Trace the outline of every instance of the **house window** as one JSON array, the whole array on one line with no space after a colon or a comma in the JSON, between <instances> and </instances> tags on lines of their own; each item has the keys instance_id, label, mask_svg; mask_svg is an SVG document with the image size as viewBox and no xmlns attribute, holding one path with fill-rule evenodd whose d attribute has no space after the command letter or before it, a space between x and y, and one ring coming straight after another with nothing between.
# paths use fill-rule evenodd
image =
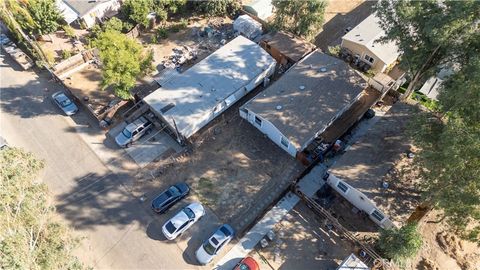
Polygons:
<instances>
[{"instance_id":1,"label":"house window","mask_svg":"<svg viewBox=\"0 0 480 270\"><path fill-rule=\"evenodd\" d=\"M259 117L255 116L255 123L259 125L260 127L262 125L262 121Z\"/></svg>"},{"instance_id":2,"label":"house window","mask_svg":"<svg viewBox=\"0 0 480 270\"><path fill-rule=\"evenodd\" d=\"M347 188L349 187L342 182L340 180L337 185L337 187L345 193L347 192L349 188Z\"/></svg>"},{"instance_id":3,"label":"house window","mask_svg":"<svg viewBox=\"0 0 480 270\"><path fill-rule=\"evenodd\" d=\"M289 142L286 138L282 136L281 139L281 144L286 147L288 148L289 144Z\"/></svg>"},{"instance_id":4,"label":"house window","mask_svg":"<svg viewBox=\"0 0 480 270\"><path fill-rule=\"evenodd\" d=\"M385 218L383 214L377 210L374 210L371 214L374 218L380 222Z\"/></svg>"},{"instance_id":5,"label":"house window","mask_svg":"<svg viewBox=\"0 0 480 270\"><path fill-rule=\"evenodd\" d=\"M366 54L365 53L364 59L370 63L374 64L372 63L374 63L374 58Z\"/></svg>"}]
</instances>

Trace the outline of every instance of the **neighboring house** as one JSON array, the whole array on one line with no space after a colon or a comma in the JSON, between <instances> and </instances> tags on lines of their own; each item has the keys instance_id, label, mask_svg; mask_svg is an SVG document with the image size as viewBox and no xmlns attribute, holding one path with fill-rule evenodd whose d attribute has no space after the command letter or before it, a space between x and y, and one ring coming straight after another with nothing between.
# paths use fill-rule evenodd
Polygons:
<instances>
[{"instance_id":1,"label":"neighboring house","mask_svg":"<svg viewBox=\"0 0 480 270\"><path fill-rule=\"evenodd\" d=\"M367 214L371 220L383 228L400 227L415 209L419 201L420 196L416 188L416 177L403 177L398 170L409 164L407 155L411 149L411 143L406 134L407 123L415 116L418 108L414 105L396 102L385 115L381 116L377 123L372 126L359 141L347 148L345 153L329 168L328 184L357 208Z\"/></svg>"},{"instance_id":2,"label":"neighboring house","mask_svg":"<svg viewBox=\"0 0 480 270\"><path fill-rule=\"evenodd\" d=\"M370 268L356 256L353 253L347 257L339 266L336 270L370 270Z\"/></svg>"},{"instance_id":3,"label":"neighboring house","mask_svg":"<svg viewBox=\"0 0 480 270\"><path fill-rule=\"evenodd\" d=\"M315 49L315 45L299 37L294 36L294 35L279 31L273 34L274 35L270 34L263 37L259 44L276 59L277 62L283 65L287 64L289 61L292 65L300 60Z\"/></svg>"},{"instance_id":4,"label":"neighboring house","mask_svg":"<svg viewBox=\"0 0 480 270\"><path fill-rule=\"evenodd\" d=\"M439 92L439 88L447 77L453 74L453 73L452 69L448 68L444 68L439 71L437 75L429 78L418 91L424 94L429 98L435 100L439 100L437 99Z\"/></svg>"},{"instance_id":5,"label":"neighboring house","mask_svg":"<svg viewBox=\"0 0 480 270\"><path fill-rule=\"evenodd\" d=\"M84 23L87 28L91 27L98 21L96 20L102 21L104 17L111 17L117 14L121 6L121 0L59 0L57 2L57 6L62 14L66 22L70 24L75 21L79 23Z\"/></svg>"},{"instance_id":6,"label":"neighboring house","mask_svg":"<svg viewBox=\"0 0 480 270\"><path fill-rule=\"evenodd\" d=\"M149 105L151 109L173 133L177 134L177 140L180 144L190 137L216 117L260 84L264 82L266 78L273 74L276 64L275 60L257 44L242 36L234 39L189 69L182 73L173 76L161 84L160 88L144 98L144 102Z\"/></svg>"},{"instance_id":7,"label":"neighboring house","mask_svg":"<svg viewBox=\"0 0 480 270\"><path fill-rule=\"evenodd\" d=\"M395 63L400 54L398 47L394 42L381 43L377 41L385 35L385 31L380 27L379 18L372 14L342 37L341 47L349 50L354 57L358 55L358 60L362 61L371 66L372 70L379 72L383 72L391 65Z\"/></svg>"},{"instance_id":8,"label":"neighboring house","mask_svg":"<svg viewBox=\"0 0 480 270\"><path fill-rule=\"evenodd\" d=\"M315 51L305 57L288 70L280 79L240 108L240 116L245 119L269 137L273 142L293 156L302 159L302 155L297 155L304 150L314 141L324 141L331 144L362 116L365 111L374 103L381 93L375 90L366 93L367 84L357 73L341 60L317 51Z\"/></svg>"},{"instance_id":9,"label":"neighboring house","mask_svg":"<svg viewBox=\"0 0 480 270\"><path fill-rule=\"evenodd\" d=\"M244 10L253 15L264 21L265 21L270 17L273 15L273 8L274 8L271 0L245 0L247 1L243 1L243 6L242 6Z\"/></svg>"}]
</instances>

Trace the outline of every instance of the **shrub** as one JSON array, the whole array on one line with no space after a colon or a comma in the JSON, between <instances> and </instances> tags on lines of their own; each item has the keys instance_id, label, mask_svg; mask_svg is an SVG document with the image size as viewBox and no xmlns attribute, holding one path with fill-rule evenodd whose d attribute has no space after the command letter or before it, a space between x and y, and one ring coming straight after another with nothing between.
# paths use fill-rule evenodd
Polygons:
<instances>
[{"instance_id":1,"label":"shrub","mask_svg":"<svg viewBox=\"0 0 480 270\"><path fill-rule=\"evenodd\" d=\"M157 29L156 35L157 39L164 39L168 37L168 33L167 29L163 28L165 27L161 27Z\"/></svg>"},{"instance_id":2,"label":"shrub","mask_svg":"<svg viewBox=\"0 0 480 270\"><path fill-rule=\"evenodd\" d=\"M70 38L75 38L76 36L76 34L73 28L69 25L66 25L62 26L62 27L65 32L65 35Z\"/></svg>"},{"instance_id":3,"label":"shrub","mask_svg":"<svg viewBox=\"0 0 480 270\"><path fill-rule=\"evenodd\" d=\"M64 49L66 50L62 50L62 59L67 59L71 57L72 55L71 51Z\"/></svg>"},{"instance_id":4,"label":"shrub","mask_svg":"<svg viewBox=\"0 0 480 270\"><path fill-rule=\"evenodd\" d=\"M49 65L54 65L55 63L55 57L53 52L49 50L45 50L44 53L46 60Z\"/></svg>"},{"instance_id":5,"label":"shrub","mask_svg":"<svg viewBox=\"0 0 480 270\"><path fill-rule=\"evenodd\" d=\"M333 55L331 56L339 57L339 54L341 49L342 48L338 45L334 46L328 46L328 50L329 54Z\"/></svg>"},{"instance_id":6,"label":"shrub","mask_svg":"<svg viewBox=\"0 0 480 270\"><path fill-rule=\"evenodd\" d=\"M399 228L387 229L381 231L380 236L377 243L379 249L383 252L386 257L391 259L400 265L403 265L407 259L412 257L416 255L420 248L422 244L421 236L417 229L417 223L411 223Z\"/></svg>"}]
</instances>

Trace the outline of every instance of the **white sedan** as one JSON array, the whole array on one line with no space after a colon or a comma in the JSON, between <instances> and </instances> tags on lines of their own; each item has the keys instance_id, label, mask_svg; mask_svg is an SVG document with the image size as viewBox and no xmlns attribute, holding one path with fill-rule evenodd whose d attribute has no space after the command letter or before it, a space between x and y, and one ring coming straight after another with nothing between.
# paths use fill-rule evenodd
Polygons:
<instances>
[{"instance_id":1,"label":"white sedan","mask_svg":"<svg viewBox=\"0 0 480 270\"><path fill-rule=\"evenodd\" d=\"M163 225L162 230L163 233L168 240L172 240L181 234L189 228L204 215L205 215L205 211L203 207L200 203L195 202L185 207L173 217L170 219Z\"/></svg>"}]
</instances>

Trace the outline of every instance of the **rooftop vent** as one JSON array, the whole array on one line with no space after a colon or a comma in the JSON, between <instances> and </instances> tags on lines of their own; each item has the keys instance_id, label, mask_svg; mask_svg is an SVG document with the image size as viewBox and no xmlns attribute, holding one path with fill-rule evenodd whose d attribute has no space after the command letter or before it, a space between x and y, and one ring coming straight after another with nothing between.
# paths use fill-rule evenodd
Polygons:
<instances>
[{"instance_id":1,"label":"rooftop vent","mask_svg":"<svg viewBox=\"0 0 480 270\"><path fill-rule=\"evenodd\" d=\"M168 111L174 107L175 107L175 104L171 103L169 103L160 110L162 114L163 113L164 114Z\"/></svg>"},{"instance_id":2,"label":"rooftop vent","mask_svg":"<svg viewBox=\"0 0 480 270\"><path fill-rule=\"evenodd\" d=\"M281 105L277 105L276 108L276 110L281 110L282 108L282 106Z\"/></svg>"},{"instance_id":3,"label":"rooftop vent","mask_svg":"<svg viewBox=\"0 0 480 270\"><path fill-rule=\"evenodd\" d=\"M304 87L306 86L303 85L299 86L300 91L301 90L304 90L306 88Z\"/></svg>"}]
</instances>

